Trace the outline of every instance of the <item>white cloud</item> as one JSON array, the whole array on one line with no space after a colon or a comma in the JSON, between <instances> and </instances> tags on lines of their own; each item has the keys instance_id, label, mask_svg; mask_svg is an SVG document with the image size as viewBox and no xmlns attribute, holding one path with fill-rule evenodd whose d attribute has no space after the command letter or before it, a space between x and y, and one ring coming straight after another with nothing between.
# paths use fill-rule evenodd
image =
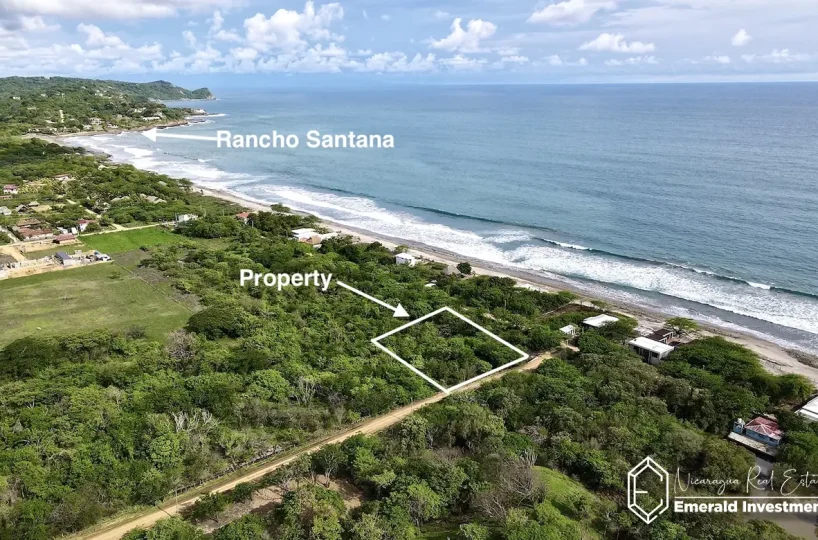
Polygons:
<instances>
[{"instance_id":1,"label":"white cloud","mask_svg":"<svg viewBox=\"0 0 818 540\"><path fill-rule=\"evenodd\" d=\"M197 40L193 32L189 30L184 30L182 34L185 41L188 46L195 49L197 46Z\"/></svg>"},{"instance_id":2,"label":"white cloud","mask_svg":"<svg viewBox=\"0 0 818 540\"><path fill-rule=\"evenodd\" d=\"M639 56L637 57L631 57L624 60L612 59L606 61L604 65L613 66L620 66L629 65L631 66L647 64L655 65L660 63L658 59L654 56Z\"/></svg>"},{"instance_id":3,"label":"white cloud","mask_svg":"<svg viewBox=\"0 0 818 540\"><path fill-rule=\"evenodd\" d=\"M364 19L368 20L369 18L367 11L365 9L361 11Z\"/></svg>"},{"instance_id":4,"label":"white cloud","mask_svg":"<svg viewBox=\"0 0 818 540\"><path fill-rule=\"evenodd\" d=\"M126 45L124 43L119 37L111 35L107 35L98 27L94 25L81 23L77 27L78 31L86 34L86 45L93 47L122 47Z\"/></svg>"},{"instance_id":5,"label":"white cloud","mask_svg":"<svg viewBox=\"0 0 818 540\"><path fill-rule=\"evenodd\" d=\"M655 51L657 47L652 43L644 43L639 41L627 42L622 34L603 33L594 40L586 43L579 47L579 50L587 50L601 52L612 52L641 54Z\"/></svg>"},{"instance_id":6,"label":"white cloud","mask_svg":"<svg viewBox=\"0 0 818 540\"><path fill-rule=\"evenodd\" d=\"M381 17L381 19L385 21L389 21L391 20L391 16L387 14L382 14Z\"/></svg>"},{"instance_id":7,"label":"white cloud","mask_svg":"<svg viewBox=\"0 0 818 540\"><path fill-rule=\"evenodd\" d=\"M265 50L272 48L287 50L303 48L307 45L306 38L316 41L322 40L327 42L331 39L342 41L343 37L330 32L329 27L335 22L343 19L343 9L339 3L332 3L323 5L316 11L314 2L311 0L306 2L303 13L292 10L279 9L269 18L260 13L245 20L246 38L249 45L259 50Z\"/></svg>"},{"instance_id":8,"label":"white cloud","mask_svg":"<svg viewBox=\"0 0 818 540\"><path fill-rule=\"evenodd\" d=\"M779 50L775 49L769 54L764 55L748 54L742 56L742 60L749 64L757 62L763 63L782 64L789 64L808 61L813 57L811 55L799 53L793 53L786 49Z\"/></svg>"},{"instance_id":9,"label":"white cloud","mask_svg":"<svg viewBox=\"0 0 818 540\"><path fill-rule=\"evenodd\" d=\"M433 17L438 20L444 20L449 19L451 15L447 12L442 10L438 10L433 13Z\"/></svg>"},{"instance_id":10,"label":"white cloud","mask_svg":"<svg viewBox=\"0 0 818 540\"><path fill-rule=\"evenodd\" d=\"M732 38L731 42L734 47L742 47L748 44L753 39L745 29L741 29Z\"/></svg>"},{"instance_id":11,"label":"white cloud","mask_svg":"<svg viewBox=\"0 0 818 540\"><path fill-rule=\"evenodd\" d=\"M552 66L561 66L565 63L559 55L551 55L545 58L545 59L548 64Z\"/></svg>"},{"instance_id":12,"label":"white cloud","mask_svg":"<svg viewBox=\"0 0 818 540\"><path fill-rule=\"evenodd\" d=\"M709 63L714 63L718 64L727 65L733 63L730 57L726 55L711 55L713 56L708 56L703 59L704 62Z\"/></svg>"},{"instance_id":13,"label":"white cloud","mask_svg":"<svg viewBox=\"0 0 818 540\"><path fill-rule=\"evenodd\" d=\"M22 16L18 18L20 29L24 32L34 32L55 31L60 29L60 24L55 24L51 25L46 23L44 19L40 16Z\"/></svg>"},{"instance_id":14,"label":"white cloud","mask_svg":"<svg viewBox=\"0 0 818 540\"><path fill-rule=\"evenodd\" d=\"M495 34L497 26L490 22L479 19L473 19L468 22L466 30L461 27L462 18L455 18L451 26L451 33L446 37L440 40L432 41L431 46L432 48L455 52L468 53L481 52L480 42L485 39L489 38Z\"/></svg>"},{"instance_id":15,"label":"white cloud","mask_svg":"<svg viewBox=\"0 0 818 540\"><path fill-rule=\"evenodd\" d=\"M574 25L588 22L598 11L615 9L617 5L614 0L565 0L565 1L549 5L533 13L526 21L530 23L543 23L557 25Z\"/></svg>"},{"instance_id":16,"label":"white cloud","mask_svg":"<svg viewBox=\"0 0 818 540\"><path fill-rule=\"evenodd\" d=\"M239 60L254 60L259 55L258 51L252 48L239 47L231 49L231 56Z\"/></svg>"},{"instance_id":17,"label":"white cloud","mask_svg":"<svg viewBox=\"0 0 818 540\"><path fill-rule=\"evenodd\" d=\"M425 57L418 53L410 60L403 52L387 52L373 55L362 63L357 64L353 66L356 71L382 73L412 73L437 71L436 55L429 53Z\"/></svg>"},{"instance_id":18,"label":"white cloud","mask_svg":"<svg viewBox=\"0 0 818 540\"><path fill-rule=\"evenodd\" d=\"M372 49L359 49L354 53L352 53L352 56L369 56L373 54L373 53Z\"/></svg>"},{"instance_id":19,"label":"white cloud","mask_svg":"<svg viewBox=\"0 0 818 540\"><path fill-rule=\"evenodd\" d=\"M454 57L440 60L440 63L449 69L455 71L481 71L487 62L485 59L478 59L467 57L461 54L459 54Z\"/></svg>"},{"instance_id":20,"label":"white cloud","mask_svg":"<svg viewBox=\"0 0 818 540\"><path fill-rule=\"evenodd\" d=\"M111 1L87 0L2 0L1 10L6 13L14 13L32 15L60 16L85 19L95 17L118 19L130 19L172 17L178 14L180 10L196 10L212 6L226 7L239 4L241 0L121 0Z\"/></svg>"},{"instance_id":21,"label":"white cloud","mask_svg":"<svg viewBox=\"0 0 818 540\"><path fill-rule=\"evenodd\" d=\"M520 54L520 47L502 47L495 50L498 55L505 56L512 56Z\"/></svg>"},{"instance_id":22,"label":"white cloud","mask_svg":"<svg viewBox=\"0 0 818 540\"><path fill-rule=\"evenodd\" d=\"M581 58L576 61L571 61L563 58L559 55L555 54L546 57L543 59L548 65L553 67L568 66L586 66L588 63L585 58Z\"/></svg>"},{"instance_id":23,"label":"white cloud","mask_svg":"<svg viewBox=\"0 0 818 540\"><path fill-rule=\"evenodd\" d=\"M499 60L503 64L518 64L520 65L529 63L529 58L525 56L518 55L514 56L509 56L503 57Z\"/></svg>"}]
</instances>

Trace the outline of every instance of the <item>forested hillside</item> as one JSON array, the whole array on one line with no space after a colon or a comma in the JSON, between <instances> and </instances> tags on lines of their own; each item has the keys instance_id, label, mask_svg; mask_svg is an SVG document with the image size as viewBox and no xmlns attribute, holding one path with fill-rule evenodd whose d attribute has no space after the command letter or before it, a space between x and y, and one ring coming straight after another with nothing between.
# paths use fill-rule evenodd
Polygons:
<instances>
[{"instance_id":1,"label":"forested hillside","mask_svg":"<svg viewBox=\"0 0 818 540\"><path fill-rule=\"evenodd\" d=\"M185 116L192 113L192 109L169 108L157 100L202 99L212 99L212 95L206 88L190 91L163 81L148 83L131 83L55 77L51 78L36 77L30 78L11 77L0 79L0 134L17 135L27 133L63 134L87 131L129 129L183 120Z\"/></svg>"},{"instance_id":2,"label":"forested hillside","mask_svg":"<svg viewBox=\"0 0 818 540\"><path fill-rule=\"evenodd\" d=\"M135 83L119 81L58 77L9 77L0 79L0 96L28 94L34 92L51 94L59 92L66 92L82 90L88 90L94 92L111 92L129 95L135 98L141 98L153 100L178 100L189 99L204 100L213 99L213 94L206 88L202 88L191 91L174 85L166 81L157 81L145 83Z\"/></svg>"}]
</instances>

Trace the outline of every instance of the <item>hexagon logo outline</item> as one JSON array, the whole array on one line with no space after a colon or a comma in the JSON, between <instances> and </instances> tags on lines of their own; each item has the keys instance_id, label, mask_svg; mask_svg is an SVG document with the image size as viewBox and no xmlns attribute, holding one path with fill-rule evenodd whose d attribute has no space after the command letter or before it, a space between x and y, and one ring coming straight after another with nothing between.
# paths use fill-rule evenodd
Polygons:
<instances>
[{"instance_id":1,"label":"hexagon logo outline","mask_svg":"<svg viewBox=\"0 0 818 540\"><path fill-rule=\"evenodd\" d=\"M647 524L651 523L669 508L669 500L670 474L654 460L650 457L646 457L644 460L634 467L628 473L628 484L627 488L628 504L628 508L638 517ZM637 495L648 493L638 489L638 480L640 476L646 472L650 472L658 476L664 484L665 488L664 497L661 498L658 504L655 508L646 510L639 505L637 501Z\"/></svg>"}]
</instances>

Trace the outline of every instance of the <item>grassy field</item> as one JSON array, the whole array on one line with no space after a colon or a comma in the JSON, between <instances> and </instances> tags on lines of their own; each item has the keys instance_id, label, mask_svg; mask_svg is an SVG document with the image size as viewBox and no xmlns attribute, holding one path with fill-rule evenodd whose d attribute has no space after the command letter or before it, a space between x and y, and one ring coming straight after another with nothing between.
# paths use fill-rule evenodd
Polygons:
<instances>
[{"instance_id":1,"label":"grassy field","mask_svg":"<svg viewBox=\"0 0 818 540\"><path fill-rule=\"evenodd\" d=\"M4 316L0 336L0 347L22 337L36 333L49 334L63 334L101 328L123 330L136 326L143 328L152 339L163 339L170 332L183 326L192 312L188 308L169 298L163 290L112 264L102 264L78 269L72 269L27 277L0 281L0 311Z\"/></svg>"},{"instance_id":2,"label":"grassy field","mask_svg":"<svg viewBox=\"0 0 818 540\"><path fill-rule=\"evenodd\" d=\"M163 244L178 243L182 242L185 238L160 227L152 227L130 231L82 236L82 241L90 248L111 255L136 250L144 246L149 247Z\"/></svg>"}]
</instances>

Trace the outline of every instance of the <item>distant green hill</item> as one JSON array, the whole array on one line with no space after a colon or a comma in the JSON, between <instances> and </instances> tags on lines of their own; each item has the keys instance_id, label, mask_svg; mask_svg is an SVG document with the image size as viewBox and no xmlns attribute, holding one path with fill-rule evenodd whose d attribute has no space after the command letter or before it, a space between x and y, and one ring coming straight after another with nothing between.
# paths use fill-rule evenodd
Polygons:
<instances>
[{"instance_id":1,"label":"distant green hill","mask_svg":"<svg viewBox=\"0 0 818 540\"><path fill-rule=\"evenodd\" d=\"M91 93L120 94L148 99L161 100L204 99L214 99L213 95L208 88L189 90L174 85L166 81L157 81L146 83L136 83L117 81L59 77L8 77L0 79L0 96L21 95L32 93L43 93L50 94L56 92L64 93L86 91Z\"/></svg>"},{"instance_id":2,"label":"distant green hill","mask_svg":"<svg viewBox=\"0 0 818 540\"><path fill-rule=\"evenodd\" d=\"M172 125L183 121L186 116L195 112L190 108L169 108L161 100L213 99L212 93L206 88L191 91L164 81L141 83L58 77L9 77L0 79L0 135L18 135L26 133L59 134L141 128L157 125Z\"/></svg>"}]
</instances>

